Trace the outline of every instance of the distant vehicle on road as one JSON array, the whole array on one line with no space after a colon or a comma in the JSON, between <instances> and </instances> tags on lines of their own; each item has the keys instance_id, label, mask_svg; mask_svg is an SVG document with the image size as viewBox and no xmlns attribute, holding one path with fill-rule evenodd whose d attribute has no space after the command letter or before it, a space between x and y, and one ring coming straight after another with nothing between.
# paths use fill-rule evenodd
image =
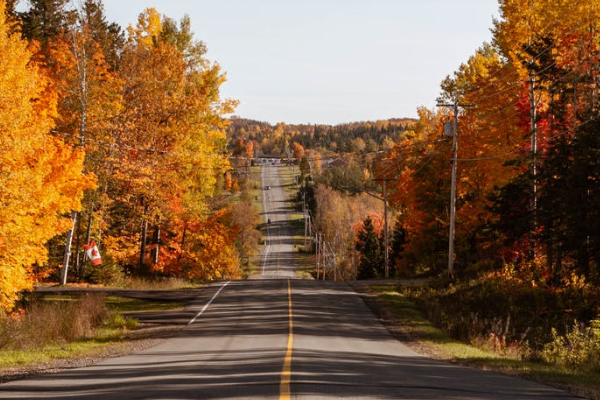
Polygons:
<instances>
[{"instance_id":1,"label":"distant vehicle on road","mask_svg":"<svg viewBox=\"0 0 600 400\"><path fill-rule=\"evenodd\" d=\"M272 188L269 186L265 186L264 190L269 190Z\"/></svg>"}]
</instances>

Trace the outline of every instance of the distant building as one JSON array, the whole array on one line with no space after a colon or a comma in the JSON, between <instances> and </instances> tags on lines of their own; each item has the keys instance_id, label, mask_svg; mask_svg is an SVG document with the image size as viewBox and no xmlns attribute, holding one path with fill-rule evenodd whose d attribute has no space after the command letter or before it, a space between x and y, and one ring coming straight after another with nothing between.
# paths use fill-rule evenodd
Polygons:
<instances>
[{"instance_id":1,"label":"distant building","mask_svg":"<svg viewBox=\"0 0 600 400\"><path fill-rule=\"evenodd\" d=\"M280 156L270 155L262 155L255 159L255 163L261 165L279 165L281 162L281 158Z\"/></svg>"},{"instance_id":2,"label":"distant building","mask_svg":"<svg viewBox=\"0 0 600 400\"><path fill-rule=\"evenodd\" d=\"M335 158L337 159L329 159L327 162L327 168L344 168L348 166L348 162L340 158Z\"/></svg>"}]
</instances>

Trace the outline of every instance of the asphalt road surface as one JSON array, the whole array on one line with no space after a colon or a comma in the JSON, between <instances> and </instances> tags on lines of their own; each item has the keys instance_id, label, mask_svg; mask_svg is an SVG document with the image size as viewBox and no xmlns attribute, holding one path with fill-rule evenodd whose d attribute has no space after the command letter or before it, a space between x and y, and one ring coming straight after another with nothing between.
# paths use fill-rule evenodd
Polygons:
<instances>
[{"instance_id":1,"label":"asphalt road surface","mask_svg":"<svg viewBox=\"0 0 600 400\"><path fill-rule=\"evenodd\" d=\"M280 194L276 194L277 178L274 174L277 167L267 167L263 179L271 179L269 210L272 225L281 222L281 231L271 233L263 279L216 283L199 294L184 311L176 314L188 324L177 337L166 340L157 346L126 357L108 359L94 366L64 371L0 385L0 399L80 399L84 400L159 399L457 399L571 399L577 398L557 389L519 379L440 362L418 355L390 335L354 291L344 283L291 279L293 270L286 262L292 254L290 240L286 238ZM269 262L279 256L279 262Z\"/></svg>"},{"instance_id":2,"label":"asphalt road surface","mask_svg":"<svg viewBox=\"0 0 600 400\"><path fill-rule=\"evenodd\" d=\"M257 278L265 279L274 278L294 278L297 266L293 246L293 242L289 220L290 209L288 200L282 185L281 172L290 170L274 165L266 165L261 168L261 182L263 189L263 218L266 225L265 245L262 251L261 274Z\"/></svg>"}]
</instances>

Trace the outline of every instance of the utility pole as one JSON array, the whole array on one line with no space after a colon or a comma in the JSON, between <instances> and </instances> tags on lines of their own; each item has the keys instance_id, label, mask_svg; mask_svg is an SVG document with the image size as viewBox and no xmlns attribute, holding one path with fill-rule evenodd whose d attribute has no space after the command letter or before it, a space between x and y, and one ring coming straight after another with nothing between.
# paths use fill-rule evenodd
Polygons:
<instances>
[{"instance_id":1,"label":"utility pole","mask_svg":"<svg viewBox=\"0 0 600 400\"><path fill-rule=\"evenodd\" d=\"M389 278L389 250L388 227L387 204L387 179L383 179L384 212L384 232L385 230L384 238L385 244L384 242L385 248L385 278Z\"/></svg>"},{"instance_id":2,"label":"utility pole","mask_svg":"<svg viewBox=\"0 0 600 400\"><path fill-rule=\"evenodd\" d=\"M387 181L390 179L382 179L383 183L383 192L384 214L384 235L385 257L385 278L389 278L389 248L388 229L388 225L387 202Z\"/></svg>"},{"instance_id":3,"label":"utility pole","mask_svg":"<svg viewBox=\"0 0 600 400\"><path fill-rule=\"evenodd\" d=\"M318 281L320 277L320 253L321 249L320 242L320 235L318 231L316 231L315 234L315 244L316 264L316 280Z\"/></svg>"},{"instance_id":4,"label":"utility pole","mask_svg":"<svg viewBox=\"0 0 600 400\"><path fill-rule=\"evenodd\" d=\"M453 103L441 103L436 106L441 107L445 107L452 108L454 117L452 124L452 135L453 139L452 148L451 173L451 187L450 210L450 218L448 254L448 276L450 280L454 280L454 251L455 231L456 197L457 164L458 132L458 111L459 107L467 107L471 105L460 105L456 99Z\"/></svg>"},{"instance_id":5,"label":"utility pole","mask_svg":"<svg viewBox=\"0 0 600 400\"><path fill-rule=\"evenodd\" d=\"M451 192L450 213L449 242L448 271L448 275L450 279L454 279L454 250L455 228L456 197L456 186L457 164L457 154L458 140L457 142L458 130L457 126L458 124L458 106L456 101L453 106L454 119L453 120L453 134L451 176Z\"/></svg>"}]
</instances>

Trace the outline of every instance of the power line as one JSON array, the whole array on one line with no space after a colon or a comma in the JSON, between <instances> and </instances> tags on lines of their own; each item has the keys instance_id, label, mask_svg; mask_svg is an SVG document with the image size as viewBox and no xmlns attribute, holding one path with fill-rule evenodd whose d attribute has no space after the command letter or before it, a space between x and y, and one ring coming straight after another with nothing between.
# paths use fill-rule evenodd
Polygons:
<instances>
[{"instance_id":1,"label":"power line","mask_svg":"<svg viewBox=\"0 0 600 400\"><path fill-rule=\"evenodd\" d=\"M530 147L526 146L521 146L521 147L512 151L507 152L499 154L474 158L460 158L456 161L465 162L470 162L481 161L499 158L514 154L521 153L530 149ZM544 142L548 142L554 139L565 135L595 120L597 117L592 117L587 120L578 124L575 126L560 132L542 140Z\"/></svg>"},{"instance_id":2,"label":"power line","mask_svg":"<svg viewBox=\"0 0 600 400\"><path fill-rule=\"evenodd\" d=\"M459 107L461 108L472 107L472 104L459 104L456 99L453 104L443 103L438 104L438 107L451 107L453 111L452 132L453 143L452 148L451 190L450 207L449 247L448 256L448 277L453 280L454 276L454 248L455 226L456 200L457 161L458 141L458 123Z\"/></svg>"}]
</instances>

